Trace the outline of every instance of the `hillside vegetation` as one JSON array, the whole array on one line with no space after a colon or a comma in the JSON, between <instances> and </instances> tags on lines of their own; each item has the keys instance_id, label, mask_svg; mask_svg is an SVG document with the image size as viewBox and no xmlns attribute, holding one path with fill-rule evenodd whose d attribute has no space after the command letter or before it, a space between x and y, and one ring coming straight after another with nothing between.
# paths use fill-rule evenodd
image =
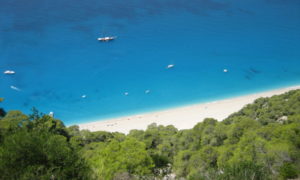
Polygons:
<instances>
[{"instance_id":1,"label":"hillside vegetation","mask_svg":"<svg viewBox=\"0 0 300 180\"><path fill-rule=\"evenodd\" d=\"M85 130L79 130L78 126L65 127L61 121L39 113L35 109L31 115L26 115L18 111L10 111L6 112L0 107L0 179L7 180L40 179L63 180L67 179L108 180L151 179L228 180L239 180L296 179L300 174L300 90L295 90L287 93L269 98L260 98L230 116L221 122L214 119L208 118L194 126L194 128L180 131L173 126L161 126L154 124L149 125L146 131L133 130L127 135L120 133L111 133L102 131L92 132Z\"/></svg>"}]
</instances>

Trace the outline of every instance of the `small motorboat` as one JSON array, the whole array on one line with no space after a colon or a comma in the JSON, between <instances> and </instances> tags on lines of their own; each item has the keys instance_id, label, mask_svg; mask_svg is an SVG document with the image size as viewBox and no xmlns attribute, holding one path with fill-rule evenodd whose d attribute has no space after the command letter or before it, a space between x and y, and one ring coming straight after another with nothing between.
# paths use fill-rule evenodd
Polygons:
<instances>
[{"instance_id":1,"label":"small motorboat","mask_svg":"<svg viewBox=\"0 0 300 180\"><path fill-rule=\"evenodd\" d=\"M224 73L228 72L228 69L224 69L223 72L226 72Z\"/></svg>"},{"instance_id":2,"label":"small motorboat","mask_svg":"<svg viewBox=\"0 0 300 180\"><path fill-rule=\"evenodd\" d=\"M170 64L165 68L169 69L174 67L176 65L172 64Z\"/></svg>"},{"instance_id":3,"label":"small motorboat","mask_svg":"<svg viewBox=\"0 0 300 180\"><path fill-rule=\"evenodd\" d=\"M15 74L15 71L10 70L6 70L5 72L4 70L4 74L11 75Z\"/></svg>"},{"instance_id":4,"label":"small motorboat","mask_svg":"<svg viewBox=\"0 0 300 180\"><path fill-rule=\"evenodd\" d=\"M105 37L97 38L98 41L106 42L111 41L117 38L116 36L109 36Z\"/></svg>"},{"instance_id":5,"label":"small motorboat","mask_svg":"<svg viewBox=\"0 0 300 180\"><path fill-rule=\"evenodd\" d=\"M21 91L21 89L20 89L15 86L10 86L10 88L16 91Z\"/></svg>"}]
</instances>

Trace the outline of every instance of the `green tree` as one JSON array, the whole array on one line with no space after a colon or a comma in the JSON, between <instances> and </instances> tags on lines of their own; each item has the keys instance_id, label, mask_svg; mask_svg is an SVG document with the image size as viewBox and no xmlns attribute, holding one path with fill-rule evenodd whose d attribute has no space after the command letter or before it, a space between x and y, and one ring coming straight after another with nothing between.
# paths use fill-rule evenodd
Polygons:
<instances>
[{"instance_id":1,"label":"green tree","mask_svg":"<svg viewBox=\"0 0 300 180\"><path fill-rule=\"evenodd\" d=\"M0 119L6 115L6 113L3 108L0 108ZM0 98L0 102L3 102L4 100L4 98Z\"/></svg>"},{"instance_id":2,"label":"green tree","mask_svg":"<svg viewBox=\"0 0 300 180\"><path fill-rule=\"evenodd\" d=\"M89 151L87 155L86 153L84 157L88 157L88 161L94 172L94 177L97 179L102 179L106 180L113 179L118 173L122 173L126 172L130 174L130 175L134 175L142 177L151 174L151 171L154 166L152 161L146 150L145 144L140 142L135 139L131 138L127 138L124 142L119 142L114 140L108 143L107 145L103 144L98 148Z\"/></svg>"},{"instance_id":3,"label":"green tree","mask_svg":"<svg viewBox=\"0 0 300 180\"><path fill-rule=\"evenodd\" d=\"M27 126L29 123L29 117L21 112L19 111L9 111L0 121L0 131L4 132L2 133L6 133L10 132L11 133L16 131L22 128L27 127Z\"/></svg>"},{"instance_id":4,"label":"green tree","mask_svg":"<svg viewBox=\"0 0 300 180\"><path fill-rule=\"evenodd\" d=\"M214 179L225 180L266 180L270 179L268 175L269 173L267 169L263 166L262 165L258 165L251 161L239 161L241 162L233 163L235 164L225 166L224 169L220 170L216 175L216 178Z\"/></svg>"},{"instance_id":5,"label":"green tree","mask_svg":"<svg viewBox=\"0 0 300 180\"><path fill-rule=\"evenodd\" d=\"M80 158L76 151L67 143L66 137L60 135L56 135L48 132L29 131L21 130L10 135L6 136L4 141L0 148L0 169L1 179L9 180L20 179L87 179L87 167L84 160Z\"/></svg>"},{"instance_id":6,"label":"green tree","mask_svg":"<svg viewBox=\"0 0 300 180\"><path fill-rule=\"evenodd\" d=\"M290 163L284 163L280 168L280 172L279 170L281 178L286 179L293 179L298 177L297 172L298 171L294 164Z\"/></svg>"}]
</instances>

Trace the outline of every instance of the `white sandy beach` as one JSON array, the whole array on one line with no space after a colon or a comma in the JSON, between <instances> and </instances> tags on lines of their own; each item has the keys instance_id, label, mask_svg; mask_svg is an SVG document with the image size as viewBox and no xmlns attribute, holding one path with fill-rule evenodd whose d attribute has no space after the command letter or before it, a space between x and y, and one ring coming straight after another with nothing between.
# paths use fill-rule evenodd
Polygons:
<instances>
[{"instance_id":1,"label":"white sandy beach","mask_svg":"<svg viewBox=\"0 0 300 180\"><path fill-rule=\"evenodd\" d=\"M253 94L238 97L205 103L198 104L176 108L160 111L143 114L135 115L112 119L97 121L83 124L79 124L80 129L87 129L91 131L96 131L103 130L103 131L128 133L131 129L140 129L145 130L149 124L153 123L157 123L159 125L173 125L179 129L185 129L192 128L196 124L201 121L205 118L214 118L220 121L224 119L233 113L239 110L247 104L252 103L256 99L262 97L269 97L275 95L281 94L290 90L300 89L300 86L292 86L292 87L277 89L269 91Z\"/></svg>"}]
</instances>

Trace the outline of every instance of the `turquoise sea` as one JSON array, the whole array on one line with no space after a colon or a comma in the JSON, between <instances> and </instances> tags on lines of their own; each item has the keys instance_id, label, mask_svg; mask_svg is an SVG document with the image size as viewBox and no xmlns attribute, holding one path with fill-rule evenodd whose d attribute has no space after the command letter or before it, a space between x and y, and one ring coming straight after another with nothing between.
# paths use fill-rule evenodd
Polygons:
<instances>
[{"instance_id":1,"label":"turquoise sea","mask_svg":"<svg viewBox=\"0 0 300 180\"><path fill-rule=\"evenodd\" d=\"M83 1L75 0L0 0L0 96L6 99L1 105L7 110L19 109L28 114L33 106L45 113L54 112L56 118L63 120L68 125L88 122L96 119L102 119L209 101L288 86L300 84L300 0L187 0L87 0ZM98 42L96 38L104 36L117 36L116 40L109 42ZM17 73L13 75L3 74L7 70L12 70ZM166 69L168 64L174 64L174 68ZM150 89L150 93L144 92Z\"/></svg>"}]
</instances>

